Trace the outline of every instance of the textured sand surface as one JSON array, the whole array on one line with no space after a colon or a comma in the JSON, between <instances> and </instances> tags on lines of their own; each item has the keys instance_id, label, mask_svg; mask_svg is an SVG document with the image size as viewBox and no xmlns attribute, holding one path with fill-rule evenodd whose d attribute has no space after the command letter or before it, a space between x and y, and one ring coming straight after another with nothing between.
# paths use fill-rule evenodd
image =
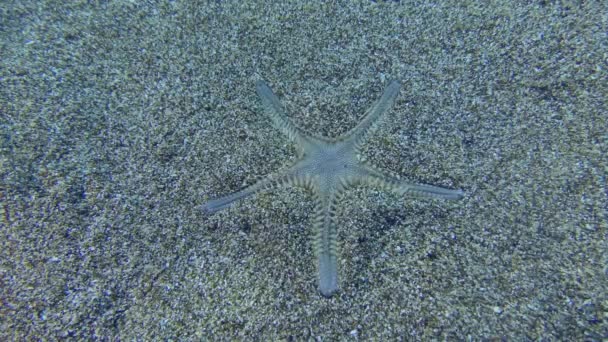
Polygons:
<instances>
[{"instance_id":1,"label":"textured sand surface","mask_svg":"<svg viewBox=\"0 0 608 342\"><path fill-rule=\"evenodd\" d=\"M608 336L607 149L607 6L593 0L578 6L545 2L453 3L418 1L289 2L275 5L254 2L118 1L76 2L2 1L0 17L0 340L72 337L79 339L162 340L368 340L492 339L521 340L599 340ZM308 193L296 188L261 194L208 217L195 208L208 199L230 192L295 160L295 148L270 125L255 94L255 81L267 80L297 126L331 137L352 128L393 77L404 84L393 110L366 146L365 158L409 180L465 190L465 198L455 202L404 199L365 187L351 190L339 210L340 291L328 300L316 290L315 260L310 237L312 203Z\"/></svg>"}]
</instances>

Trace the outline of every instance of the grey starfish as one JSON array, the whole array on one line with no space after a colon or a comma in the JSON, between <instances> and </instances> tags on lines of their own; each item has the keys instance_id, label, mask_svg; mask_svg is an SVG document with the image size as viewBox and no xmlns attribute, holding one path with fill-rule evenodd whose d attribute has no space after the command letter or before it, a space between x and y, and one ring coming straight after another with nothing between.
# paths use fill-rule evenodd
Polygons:
<instances>
[{"instance_id":1,"label":"grey starfish","mask_svg":"<svg viewBox=\"0 0 608 342\"><path fill-rule=\"evenodd\" d=\"M314 245L318 260L318 284L321 294L328 297L335 293L338 288L337 249L337 225L335 213L339 198L344 189L355 184L366 184L392 191L400 195L440 198L453 200L461 198L464 193L460 190L452 190L434 186L406 183L371 166L359 157L360 147L377 127L383 115L389 111L400 90L400 84L397 80L390 83L379 100L372 105L361 122L347 133L337 138L330 138L305 134L293 124L286 115L279 100L265 82L257 81L256 89L266 111L272 121L274 126L296 144L299 158L295 164L283 171L272 174L258 182L237 192L207 202L200 207L208 214L227 207L232 203L262 190L288 185L304 187L312 191L315 203L314 226L315 232Z\"/></svg>"}]
</instances>

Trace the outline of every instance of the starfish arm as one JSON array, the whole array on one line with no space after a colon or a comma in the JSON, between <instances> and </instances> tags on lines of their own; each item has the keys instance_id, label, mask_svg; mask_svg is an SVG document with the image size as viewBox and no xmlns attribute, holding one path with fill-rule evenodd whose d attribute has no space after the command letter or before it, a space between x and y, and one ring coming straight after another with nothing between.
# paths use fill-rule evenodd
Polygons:
<instances>
[{"instance_id":1,"label":"starfish arm","mask_svg":"<svg viewBox=\"0 0 608 342\"><path fill-rule=\"evenodd\" d=\"M304 187L311 187L311 178L305 175L300 175L294 166L286 171L268 176L249 186L241 190L209 201L199 207L205 213L210 214L228 207L235 202L261 191L281 187L287 185L292 185Z\"/></svg>"},{"instance_id":2,"label":"starfish arm","mask_svg":"<svg viewBox=\"0 0 608 342\"><path fill-rule=\"evenodd\" d=\"M403 181L394 177L385 175L378 171L366 165L363 169L365 171L359 171L359 174L366 173L363 179L365 183L391 191L403 196L423 198L437 198L449 200L456 200L462 198L465 193L461 190L454 190L441 187L423 184L415 184Z\"/></svg>"},{"instance_id":3,"label":"starfish arm","mask_svg":"<svg viewBox=\"0 0 608 342\"><path fill-rule=\"evenodd\" d=\"M267 114L273 122L273 126L284 134L292 141L300 145L303 143L303 139L302 135L295 125L291 122L285 113L282 105L276 95L272 91L270 87L263 81L256 81L256 90L262 102L264 108Z\"/></svg>"},{"instance_id":4,"label":"starfish arm","mask_svg":"<svg viewBox=\"0 0 608 342\"><path fill-rule=\"evenodd\" d=\"M376 101L366 113L364 119L355 127L347 133L346 132L345 139L352 141L357 147L364 143L369 136L373 133L381 121L382 117L391 109L398 94L401 86L397 80L393 80L384 91L380 99Z\"/></svg>"},{"instance_id":5,"label":"starfish arm","mask_svg":"<svg viewBox=\"0 0 608 342\"><path fill-rule=\"evenodd\" d=\"M413 184L405 182L400 182L395 190L398 194L402 195L406 195L412 197L418 197L437 198L449 200L456 200L460 199L464 196L464 192L461 190L454 190L441 187L423 184Z\"/></svg>"},{"instance_id":6,"label":"starfish arm","mask_svg":"<svg viewBox=\"0 0 608 342\"><path fill-rule=\"evenodd\" d=\"M205 213L210 214L223 209L231 205L232 203L249 196L267 187L269 180L263 180L263 181L256 183L237 192L220 197L209 201L198 208L202 209Z\"/></svg>"},{"instance_id":7,"label":"starfish arm","mask_svg":"<svg viewBox=\"0 0 608 342\"><path fill-rule=\"evenodd\" d=\"M320 194L315 190L315 216L313 221L314 233L314 241L313 243L317 258L318 266L318 286L319 290L323 296L328 297L332 296L338 289L337 249L337 226L335 220L335 212L337 203L335 194L331 195L326 193Z\"/></svg>"}]
</instances>

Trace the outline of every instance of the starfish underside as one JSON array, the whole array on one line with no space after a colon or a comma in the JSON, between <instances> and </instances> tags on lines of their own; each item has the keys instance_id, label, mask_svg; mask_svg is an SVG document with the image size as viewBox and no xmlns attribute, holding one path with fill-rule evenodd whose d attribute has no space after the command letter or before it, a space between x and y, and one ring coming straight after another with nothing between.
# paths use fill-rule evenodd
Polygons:
<instances>
[{"instance_id":1,"label":"starfish underside","mask_svg":"<svg viewBox=\"0 0 608 342\"><path fill-rule=\"evenodd\" d=\"M366 113L364 119L355 127L342 136L335 138L329 138L307 134L293 125L285 113L279 100L265 82L257 81L256 89L265 110L272 121L274 127L287 136L296 146L299 155L298 162L285 170L271 174L254 184L239 191L210 201L202 205L200 209L209 214L225 208L234 202L260 191L290 185L305 187L313 193L315 203L314 226L314 247L317 255L318 277L318 284L321 294L328 297L335 293L338 288L337 249L337 225L335 213L339 198L344 189L356 184L366 184L394 192L400 195L439 198L453 200L461 198L464 193L460 190L454 190L428 185L408 183L373 167L359 157L361 146L378 126L382 118L391 108L400 90L400 83L394 80L388 85L381 97Z\"/></svg>"}]
</instances>

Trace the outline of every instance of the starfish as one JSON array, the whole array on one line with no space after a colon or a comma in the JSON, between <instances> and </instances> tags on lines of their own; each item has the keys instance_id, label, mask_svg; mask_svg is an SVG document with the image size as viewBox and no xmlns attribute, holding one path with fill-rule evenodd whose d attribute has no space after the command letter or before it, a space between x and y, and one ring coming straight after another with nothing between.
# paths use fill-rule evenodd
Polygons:
<instances>
[{"instance_id":1,"label":"starfish","mask_svg":"<svg viewBox=\"0 0 608 342\"><path fill-rule=\"evenodd\" d=\"M265 111L272 121L273 126L289 138L296 146L298 153L298 160L291 166L282 171L273 173L252 185L234 193L208 201L200 207L207 215L229 206L234 202L261 191L290 185L304 187L312 192L315 204L314 219L314 247L316 251L318 271L318 289L323 296L330 297L338 290L337 245L337 222L335 213L339 198L346 188L358 184L370 185L394 192L399 195L438 198L453 200L461 198L464 193L460 190L453 190L435 186L405 182L372 166L360 157L361 146L377 128L382 118L391 108L399 92L401 85L396 79L390 83L384 91L380 99L373 104L359 124L348 132L336 138L331 138L307 134L295 126L286 115L280 101L264 81L256 82L257 93L261 99Z\"/></svg>"}]
</instances>

